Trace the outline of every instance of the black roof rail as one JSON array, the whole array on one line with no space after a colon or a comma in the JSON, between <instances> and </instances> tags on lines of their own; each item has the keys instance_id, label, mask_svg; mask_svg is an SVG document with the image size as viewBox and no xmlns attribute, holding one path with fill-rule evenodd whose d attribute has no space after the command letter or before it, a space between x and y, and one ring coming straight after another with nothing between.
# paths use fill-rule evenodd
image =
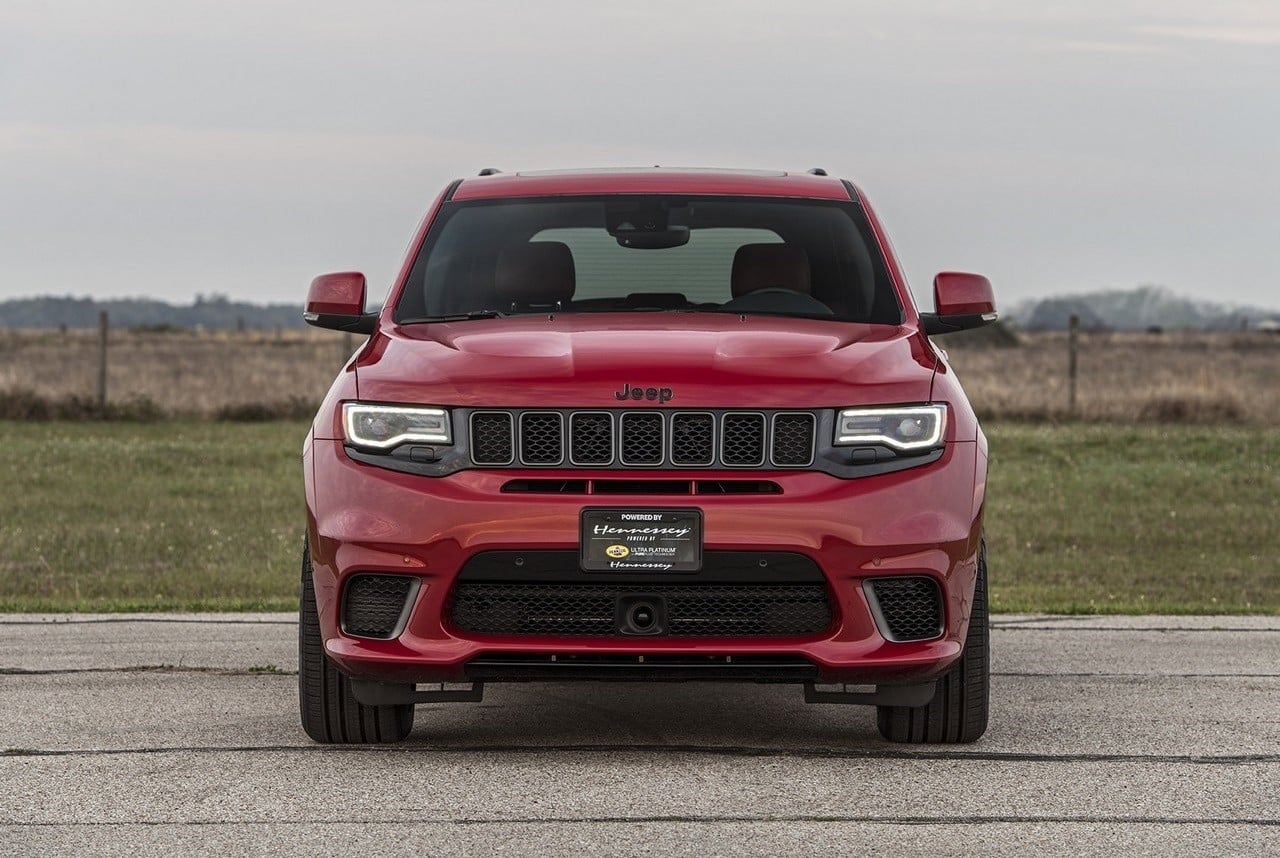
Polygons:
<instances>
[{"instance_id":1,"label":"black roof rail","mask_svg":"<svg viewBox=\"0 0 1280 858\"><path fill-rule=\"evenodd\" d=\"M501 169L494 167L487 167L481 169L478 174L480 176L488 176L502 173Z\"/></svg>"},{"instance_id":2,"label":"black roof rail","mask_svg":"<svg viewBox=\"0 0 1280 858\"><path fill-rule=\"evenodd\" d=\"M824 168L820 167L814 167L807 170L806 172L813 175L818 176L827 176L828 172Z\"/></svg>"}]
</instances>

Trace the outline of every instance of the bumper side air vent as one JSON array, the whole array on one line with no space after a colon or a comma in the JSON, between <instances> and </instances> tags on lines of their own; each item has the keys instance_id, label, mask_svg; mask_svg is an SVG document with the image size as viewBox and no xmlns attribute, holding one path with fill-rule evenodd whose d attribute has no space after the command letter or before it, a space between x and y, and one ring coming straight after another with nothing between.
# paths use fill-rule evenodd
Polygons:
<instances>
[{"instance_id":1,"label":"bumper side air vent","mask_svg":"<svg viewBox=\"0 0 1280 858\"><path fill-rule=\"evenodd\" d=\"M394 638L402 632L420 582L417 577L402 575L386 575L361 573L351 577L345 586L342 608L342 630L350 636L380 639Z\"/></svg>"},{"instance_id":2,"label":"bumper side air vent","mask_svg":"<svg viewBox=\"0 0 1280 858\"><path fill-rule=\"evenodd\" d=\"M863 587L873 614L882 635L890 641L899 642L928 640L939 637L943 631L943 614L940 589L935 579L923 576L881 578L868 580Z\"/></svg>"}]
</instances>

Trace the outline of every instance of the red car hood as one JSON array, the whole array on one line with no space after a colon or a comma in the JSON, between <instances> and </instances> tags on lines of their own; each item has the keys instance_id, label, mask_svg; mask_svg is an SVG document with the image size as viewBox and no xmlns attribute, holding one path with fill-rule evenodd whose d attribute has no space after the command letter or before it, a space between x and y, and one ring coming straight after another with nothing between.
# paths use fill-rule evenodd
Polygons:
<instances>
[{"instance_id":1,"label":"red car hood","mask_svg":"<svg viewBox=\"0 0 1280 858\"><path fill-rule=\"evenodd\" d=\"M515 407L651 407L660 403L617 398L625 386L671 390L667 408L731 407L804 408L928 401L936 357L922 335L907 327L708 313L610 313L520 317L389 327L375 334L357 361L358 395L362 400L460 406Z\"/></svg>"}]
</instances>

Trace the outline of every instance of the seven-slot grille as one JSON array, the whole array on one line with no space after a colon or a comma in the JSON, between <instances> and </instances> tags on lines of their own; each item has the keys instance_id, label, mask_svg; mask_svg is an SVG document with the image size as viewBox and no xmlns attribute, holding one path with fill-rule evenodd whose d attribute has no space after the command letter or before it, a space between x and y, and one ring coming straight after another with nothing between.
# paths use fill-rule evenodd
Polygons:
<instances>
[{"instance_id":1,"label":"seven-slot grille","mask_svg":"<svg viewBox=\"0 0 1280 858\"><path fill-rule=\"evenodd\" d=\"M480 410L470 413L469 433L473 463L484 466L552 466L652 468L661 466L719 468L802 468L813 464L817 420L812 412L704 411L565 411L531 409L519 411Z\"/></svg>"}]
</instances>

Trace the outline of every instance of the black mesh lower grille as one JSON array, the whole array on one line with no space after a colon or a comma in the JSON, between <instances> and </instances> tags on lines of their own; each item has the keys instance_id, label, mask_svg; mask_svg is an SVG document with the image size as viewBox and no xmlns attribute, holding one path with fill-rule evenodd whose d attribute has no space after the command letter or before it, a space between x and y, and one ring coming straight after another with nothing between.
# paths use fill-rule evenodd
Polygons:
<instances>
[{"instance_id":1,"label":"black mesh lower grille","mask_svg":"<svg viewBox=\"0 0 1280 858\"><path fill-rule=\"evenodd\" d=\"M802 635L822 632L829 628L832 618L825 585L727 585L668 586L569 584L458 583L451 601L450 614L453 624L462 631L487 634L593 636L620 636L617 617L619 600L651 597L662 603L666 637L732 637Z\"/></svg>"},{"instance_id":2,"label":"black mesh lower grille","mask_svg":"<svg viewBox=\"0 0 1280 858\"><path fill-rule=\"evenodd\" d=\"M385 639L393 635L405 608L406 601L413 589L416 579L403 575L356 574L348 582L345 588L342 615L342 628L348 634L354 636Z\"/></svg>"},{"instance_id":3,"label":"black mesh lower grille","mask_svg":"<svg viewBox=\"0 0 1280 858\"><path fill-rule=\"evenodd\" d=\"M878 617L888 638L895 641L927 640L937 637L942 633L942 607L940 590L935 580L927 577L877 578L869 582L874 598L873 609L878 610Z\"/></svg>"}]
</instances>

